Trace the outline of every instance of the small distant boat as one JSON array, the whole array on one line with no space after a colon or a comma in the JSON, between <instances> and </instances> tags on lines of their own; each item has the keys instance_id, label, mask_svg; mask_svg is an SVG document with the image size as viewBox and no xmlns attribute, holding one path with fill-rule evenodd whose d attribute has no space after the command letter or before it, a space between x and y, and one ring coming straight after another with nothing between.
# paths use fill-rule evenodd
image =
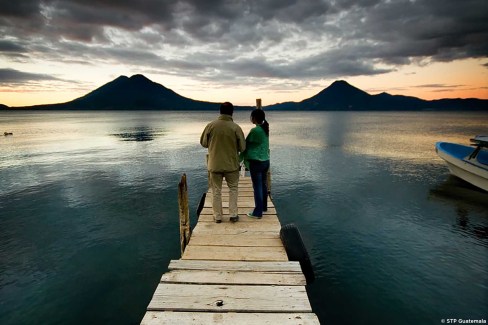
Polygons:
<instances>
[{"instance_id":1,"label":"small distant boat","mask_svg":"<svg viewBox=\"0 0 488 325\"><path fill-rule=\"evenodd\" d=\"M488 192L488 149L488 136L477 136L471 140L472 144L471 146L445 142L436 142L436 151L439 156L446 161L451 174L460 178Z\"/></svg>"}]
</instances>

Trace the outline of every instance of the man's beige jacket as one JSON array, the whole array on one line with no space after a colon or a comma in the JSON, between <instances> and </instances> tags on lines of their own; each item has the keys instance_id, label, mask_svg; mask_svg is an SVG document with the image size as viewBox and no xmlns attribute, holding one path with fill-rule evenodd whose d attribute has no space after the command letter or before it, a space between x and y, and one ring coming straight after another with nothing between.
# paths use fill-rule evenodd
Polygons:
<instances>
[{"instance_id":1,"label":"man's beige jacket","mask_svg":"<svg viewBox=\"0 0 488 325\"><path fill-rule=\"evenodd\" d=\"M213 172L231 172L239 170L239 153L244 151L246 146L245 138L241 127L233 121L232 116L224 114L220 114L219 118L209 123L205 128L200 138L200 142L203 147L208 148L208 161L207 163L208 171Z\"/></svg>"}]
</instances>

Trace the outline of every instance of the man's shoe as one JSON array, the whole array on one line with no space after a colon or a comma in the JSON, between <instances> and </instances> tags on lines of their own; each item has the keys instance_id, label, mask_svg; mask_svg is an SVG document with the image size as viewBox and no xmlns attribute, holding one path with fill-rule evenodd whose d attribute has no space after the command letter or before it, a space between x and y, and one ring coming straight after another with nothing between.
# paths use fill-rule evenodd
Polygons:
<instances>
[{"instance_id":1,"label":"man's shoe","mask_svg":"<svg viewBox=\"0 0 488 325\"><path fill-rule=\"evenodd\" d=\"M256 216L252 214L254 213L250 212L246 214L248 215L246 216L256 219L260 219L263 217L261 216Z\"/></svg>"},{"instance_id":2,"label":"man's shoe","mask_svg":"<svg viewBox=\"0 0 488 325\"><path fill-rule=\"evenodd\" d=\"M215 223L220 223L223 221L220 219L215 219Z\"/></svg>"},{"instance_id":3,"label":"man's shoe","mask_svg":"<svg viewBox=\"0 0 488 325\"><path fill-rule=\"evenodd\" d=\"M231 216L229 220L231 221L229 222L237 222L239 220L239 216L237 215L235 216Z\"/></svg>"}]
</instances>

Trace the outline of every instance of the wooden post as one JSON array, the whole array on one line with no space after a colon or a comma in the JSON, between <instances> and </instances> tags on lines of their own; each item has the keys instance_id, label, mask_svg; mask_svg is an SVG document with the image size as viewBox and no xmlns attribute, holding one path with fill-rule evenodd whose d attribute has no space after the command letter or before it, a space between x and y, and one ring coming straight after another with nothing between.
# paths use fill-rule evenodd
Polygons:
<instances>
[{"instance_id":1,"label":"wooden post","mask_svg":"<svg viewBox=\"0 0 488 325\"><path fill-rule=\"evenodd\" d=\"M256 108L258 109L262 109L262 102L260 98L258 99L256 99Z\"/></svg>"},{"instance_id":2,"label":"wooden post","mask_svg":"<svg viewBox=\"0 0 488 325\"><path fill-rule=\"evenodd\" d=\"M184 251L190 239L191 233L189 218L188 195L186 176L186 174L183 174L179 183L178 188L178 202L179 210L180 232L180 236L181 256L183 256Z\"/></svg>"}]
</instances>

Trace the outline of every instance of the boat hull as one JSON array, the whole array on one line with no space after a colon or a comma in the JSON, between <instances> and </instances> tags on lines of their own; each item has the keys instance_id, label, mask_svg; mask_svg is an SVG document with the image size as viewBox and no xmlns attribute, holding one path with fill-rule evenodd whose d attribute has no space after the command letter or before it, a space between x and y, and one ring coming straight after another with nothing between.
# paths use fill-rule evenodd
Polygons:
<instances>
[{"instance_id":1,"label":"boat hull","mask_svg":"<svg viewBox=\"0 0 488 325\"><path fill-rule=\"evenodd\" d=\"M446 162L451 174L464 180L479 188L488 191L488 165L483 163L488 162L488 152L484 151L480 151L477 158L473 159L468 159L469 155L474 151L473 147L444 142L438 142L436 145L436 153Z\"/></svg>"}]
</instances>

